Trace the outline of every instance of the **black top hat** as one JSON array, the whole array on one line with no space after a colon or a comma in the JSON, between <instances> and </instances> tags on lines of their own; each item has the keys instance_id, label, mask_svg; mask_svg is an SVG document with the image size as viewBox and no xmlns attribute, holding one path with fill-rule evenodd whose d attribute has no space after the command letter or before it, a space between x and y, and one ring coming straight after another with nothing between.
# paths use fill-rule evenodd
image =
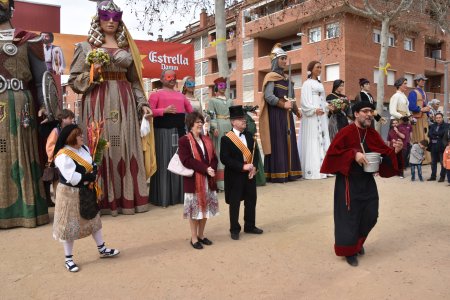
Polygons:
<instances>
[{"instance_id":1,"label":"black top hat","mask_svg":"<svg viewBox=\"0 0 450 300\"><path fill-rule=\"evenodd\" d=\"M236 119L243 118L245 117L245 113L242 105L238 105L234 106L230 106L229 109L230 115L230 119Z\"/></svg>"},{"instance_id":2,"label":"black top hat","mask_svg":"<svg viewBox=\"0 0 450 300\"><path fill-rule=\"evenodd\" d=\"M70 124L70 125L65 126L61 131L58 137L57 141L55 145L54 152L54 158L56 155L66 144L67 139L72 131L80 127L77 126L79 125L74 124Z\"/></svg>"}]
</instances>

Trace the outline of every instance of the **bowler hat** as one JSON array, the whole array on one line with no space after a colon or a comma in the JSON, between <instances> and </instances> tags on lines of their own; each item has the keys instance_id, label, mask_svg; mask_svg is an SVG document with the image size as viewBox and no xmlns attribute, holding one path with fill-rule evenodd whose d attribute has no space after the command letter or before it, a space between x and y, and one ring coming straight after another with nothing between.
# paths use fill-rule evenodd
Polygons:
<instances>
[{"instance_id":1,"label":"bowler hat","mask_svg":"<svg viewBox=\"0 0 450 300\"><path fill-rule=\"evenodd\" d=\"M245 117L245 113L242 105L237 105L235 106L231 106L229 107L230 119L236 119L243 118Z\"/></svg>"}]
</instances>

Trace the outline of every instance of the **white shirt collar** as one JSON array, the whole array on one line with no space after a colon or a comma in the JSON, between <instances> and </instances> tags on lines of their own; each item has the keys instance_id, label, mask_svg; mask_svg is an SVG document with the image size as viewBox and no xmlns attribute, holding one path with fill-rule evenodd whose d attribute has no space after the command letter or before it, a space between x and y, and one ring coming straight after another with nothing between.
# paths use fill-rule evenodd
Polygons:
<instances>
[{"instance_id":1,"label":"white shirt collar","mask_svg":"<svg viewBox=\"0 0 450 300\"><path fill-rule=\"evenodd\" d=\"M234 128L233 127L233 132L239 137L241 132Z\"/></svg>"}]
</instances>

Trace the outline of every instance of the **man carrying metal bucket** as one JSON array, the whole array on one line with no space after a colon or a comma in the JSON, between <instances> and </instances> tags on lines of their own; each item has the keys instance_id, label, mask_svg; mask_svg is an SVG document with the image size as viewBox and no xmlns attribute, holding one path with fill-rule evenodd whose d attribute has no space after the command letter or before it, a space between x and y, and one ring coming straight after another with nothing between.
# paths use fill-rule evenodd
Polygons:
<instances>
[{"instance_id":1,"label":"man carrying metal bucket","mask_svg":"<svg viewBox=\"0 0 450 300\"><path fill-rule=\"evenodd\" d=\"M363 255L365 251L363 245L369 233L376 224L378 215L379 198L376 183L373 176L378 169L378 174L382 177L391 177L399 174L403 164L401 152L403 144L401 140L394 141L391 147L387 146L376 130L371 127L374 109L373 105L368 102L358 102L351 108L356 121L339 131L331 143L321 168L321 173L330 174L336 174L334 201L335 240L335 252L337 256L345 256L348 263L352 266L358 266L357 254ZM376 168L364 168L365 165L369 165L369 153L379 153L382 158L380 165Z\"/></svg>"}]
</instances>

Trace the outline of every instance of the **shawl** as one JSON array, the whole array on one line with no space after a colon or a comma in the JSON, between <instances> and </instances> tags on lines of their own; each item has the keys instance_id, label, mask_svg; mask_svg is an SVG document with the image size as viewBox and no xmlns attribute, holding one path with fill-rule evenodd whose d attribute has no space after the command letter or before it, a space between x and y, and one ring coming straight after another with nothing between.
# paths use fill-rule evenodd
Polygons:
<instances>
[{"instance_id":1,"label":"shawl","mask_svg":"<svg viewBox=\"0 0 450 300\"><path fill-rule=\"evenodd\" d=\"M275 72L269 72L265 77L263 82L262 89L262 97L260 103L261 111L259 119L259 129L261 142L264 154L266 155L271 154L271 148L270 129L268 109L268 105L264 98L264 91L267 83L271 81L277 81L285 79L285 77Z\"/></svg>"},{"instance_id":2,"label":"shawl","mask_svg":"<svg viewBox=\"0 0 450 300\"><path fill-rule=\"evenodd\" d=\"M207 209L206 198L206 188L205 181L206 183L205 176L208 180L212 179L204 175L199 172L195 172L195 191L197 198L198 204L202 212L205 213ZM207 136L200 136L201 139L204 145L205 151L207 152L209 160L209 165L214 155L214 150L212 142ZM191 133L187 135L187 136L191 145L191 147L194 159L198 160L198 161L202 162L202 155L196 145L196 141Z\"/></svg>"}]
</instances>

